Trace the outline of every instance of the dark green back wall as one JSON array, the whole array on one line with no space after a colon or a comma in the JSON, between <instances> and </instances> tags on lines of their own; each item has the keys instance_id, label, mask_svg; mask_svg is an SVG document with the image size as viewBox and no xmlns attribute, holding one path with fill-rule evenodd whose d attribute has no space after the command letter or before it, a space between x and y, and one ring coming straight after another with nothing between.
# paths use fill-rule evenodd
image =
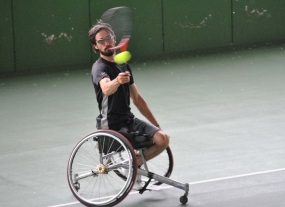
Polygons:
<instances>
[{"instance_id":1,"label":"dark green back wall","mask_svg":"<svg viewBox=\"0 0 285 207\"><path fill-rule=\"evenodd\" d=\"M264 0L175 0L148 0L144 1L136 0L131 1L127 0L116 1L111 0L6 0L1 0L0 5L1 36L0 59L0 72L27 71L33 69L41 70L48 68L85 64L91 64L98 56L92 52L88 39L88 32L90 28L107 8L125 5L131 8L133 12L134 28L129 48L133 56L132 60L136 60L141 58L154 57L169 53L199 50L268 41L285 40L285 0L272 1Z\"/></svg>"},{"instance_id":2,"label":"dark green back wall","mask_svg":"<svg viewBox=\"0 0 285 207\"><path fill-rule=\"evenodd\" d=\"M14 18L16 54L17 70L23 70L31 68L37 68L54 67L64 65L78 64L90 61L90 51L88 48L88 42L86 35L89 28L89 9L88 0L14 0Z\"/></svg>"},{"instance_id":3,"label":"dark green back wall","mask_svg":"<svg viewBox=\"0 0 285 207\"><path fill-rule=\"evenodd\" d=\"M0 32L1 30L0 37L0 72L5 71L3 72L10 71L14 71L14 63L13 40L12 15L11 0L1 0L0 3Z\"/></svg>"},{"instance_id":4,"label":"dark green back wall","mask_svg":"<svg viewBox=\"0 0 285 207\"><path fill-rule=\"evenodd\" d=\"M233 21L234 31L233 29L234 41L237 44L243 44L250 43L258 41L266 41L284 39L285 37L285 0L276 0L272 1L266 0L239 0L237 1L233 1L233 6L234 10Z\"/></svg>"},{"instance_id":5,"label":"dark green back wall","mask_svg":"<svg viewBox=\"0 0 285 207\"><path fill-rule=\"evenodd\" d=\"M172 1L164 1L164 23L165 45L165 52L176 52L219 47L228 46L231 42L231 2L226 0L202 0L198 1L192 0L176 0Z\"/></svg>"}]
</instances>

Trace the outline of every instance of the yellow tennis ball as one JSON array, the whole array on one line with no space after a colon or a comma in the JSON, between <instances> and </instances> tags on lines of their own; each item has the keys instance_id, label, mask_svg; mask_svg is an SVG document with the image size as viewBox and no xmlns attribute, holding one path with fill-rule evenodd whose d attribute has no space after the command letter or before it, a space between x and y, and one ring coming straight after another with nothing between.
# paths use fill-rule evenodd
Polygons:
<instances>
[{"instance_id":1,"label":"yellow tennis ball","mask_svg":"<svg viewBox=\"0 0 285 207\"><path fill-rule=\"evenodd\" d=\"M124 51L120 53L115 56L114 59L117 64L121 64L126 62L130 60L131 56L130 52L128 51Z\"/></svg>"}]
</instances>

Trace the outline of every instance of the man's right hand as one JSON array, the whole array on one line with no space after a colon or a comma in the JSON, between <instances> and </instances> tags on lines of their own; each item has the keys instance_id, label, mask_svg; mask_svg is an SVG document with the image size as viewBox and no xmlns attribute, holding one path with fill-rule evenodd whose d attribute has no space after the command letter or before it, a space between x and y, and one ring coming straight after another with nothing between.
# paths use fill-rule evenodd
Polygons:
<instances>
[{"instance_id":1,"label":"man's right hand","mask_svg":"<svg viewBox=\"0 0 285 207\"><path fill-rule=\"evenodd\" d=\"M117 79L117 80L120 84L124 84L129 82L130 80L130 72L128 71L124 72L122 72L118 74Z\"/></svg>"}]
</instances>

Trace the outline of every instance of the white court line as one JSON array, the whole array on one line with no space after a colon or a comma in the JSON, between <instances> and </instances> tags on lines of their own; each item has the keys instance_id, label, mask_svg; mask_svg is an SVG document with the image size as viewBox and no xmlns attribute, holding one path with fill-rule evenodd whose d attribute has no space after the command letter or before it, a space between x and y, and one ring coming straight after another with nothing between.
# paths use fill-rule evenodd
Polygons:
<instances>
[{"instance_id":1,"label":"white court line","mask_svg":"<svg viewBox=\"0 0 285 207\"><path fill-rule=\"evenodd\" d=\"M279 168L281 169L277 169L271 170L258 172L252 173L243 174L234 176L223 177L214 179L203 180L203 181L190 182L189 185L194 185L204 183L214 182L219 181L225 180L238 178L251 176L264 174L276 172L285 171L285 168ZM73 205L81 203L79 202L72 202L70 203L62 204L51 206L47 206L50 207L61 207ZM165 186L160 189L166 189L173 188L173 186ZM130 192L129 195L136 194L140 193L137 191L134 192Z\"/></svg>"},{"instance_id":2,"label":"white court line","mask_svg":"<svg viewBox=\"0 0 285 207\"><path fill-rule=\"evenodd\" d=\"M200 181L192 182L188 184L191 185L206 183L220 181L225 180L238 178L251 176L264 174L276 172L285 171L285 168L279 168L281 169L276 169L272 170L264 171L252 173L243 174L234 176L223 177L221 178L211 179ZM162 189L164 189L173 188L173 186L167 186Z\"/></svg>"}]
</instances>

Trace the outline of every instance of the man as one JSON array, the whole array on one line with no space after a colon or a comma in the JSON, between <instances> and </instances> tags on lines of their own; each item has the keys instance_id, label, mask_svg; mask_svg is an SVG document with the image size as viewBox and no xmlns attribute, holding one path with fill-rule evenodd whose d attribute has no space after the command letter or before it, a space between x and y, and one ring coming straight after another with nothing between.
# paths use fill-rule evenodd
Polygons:
<instances>
[{"instance_id":1,"label":"man","mask_svg":"<svg viewBox=\"0 0 285 207\"><path fill-rule=\"evenodd\" d=\"M139 92L134 82L132 71L127 63L119 65L114 62L115 51L111 49L115 46L116 41L114 32L108 24L100 22L90 29L89 34L90 43L95 51L101 55L93 65L92 70L92 79L96 94L100 113L97 119L97 129L110 129L118 131L119 130L126 125L134 131L138 131L148 135L155 144L144 151L144 153L146 160L150 160L159 154L167 148L169 143L169 138L160 128L158 123L144 99ZM134 117L131 111L130 104L130 98L141 113L150 123L144 121ZM143 164L140 155L137 158L138 167Z\"/></svg>"}]
</instances>

